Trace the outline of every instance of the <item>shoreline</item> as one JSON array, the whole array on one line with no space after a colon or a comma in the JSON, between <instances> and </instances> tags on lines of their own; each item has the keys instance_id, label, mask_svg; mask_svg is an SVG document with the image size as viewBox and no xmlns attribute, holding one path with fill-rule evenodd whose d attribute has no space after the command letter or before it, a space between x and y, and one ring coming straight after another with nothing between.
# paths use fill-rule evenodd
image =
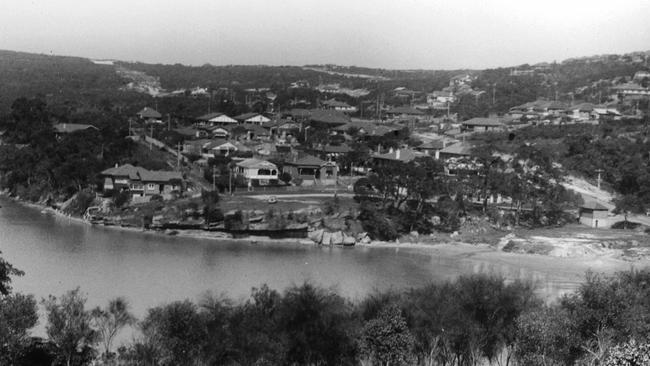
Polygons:
<instances>
[{"instance_id":1,"label":"shoreline","mask_svg":"<svg viewBox=\"0 0 650 366\"><path fill-rule=\"evenodd\" d=\"M489 257L492 262L507 262L515 259L520 262L532 262L538 260L555 260L572 262L579 265L594 264L597 269L604 270L625 265L632 267L636 265L650 266L650 259L646 258L628 259L623 258L620 253L613 251L598 253L585 253L581 255L569 256L558 256L534 253L508 252L500 250L499 245L495 246L488 243L474 243L459 241L421 242L391 242L374 240L368 243L358 242L353 246L323 246L308 238L290 238L276 239L265 236L250 236L243 238L225 237L221 234L200 230L176 230L172 236L169 232L132 227L127 227L116 225L96 225L102 228L112 230L164 237L173 237L197 239L220 243L230 242L250 244L285 245L294 245L320 247L360 248L364 250L369 248L422 250L428 252L445 252L470 257ZM18 204L38 211L42 214L49 214L61 219L66 219L70 222L92 227L95 225L79 217L67 214L59 210L41 203L27 202L18 198L10 196L4 192L0 192L0 197L4 197Z\"/></svg>"}]
</instances>

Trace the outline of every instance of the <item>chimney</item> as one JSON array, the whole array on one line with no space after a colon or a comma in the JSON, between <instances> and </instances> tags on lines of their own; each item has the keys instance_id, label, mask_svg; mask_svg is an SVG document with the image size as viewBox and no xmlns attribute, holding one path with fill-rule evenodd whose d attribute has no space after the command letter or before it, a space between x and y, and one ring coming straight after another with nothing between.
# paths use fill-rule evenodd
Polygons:
<instances>
[{"instance_id":1,"label":"chimney","mask_svg":"<svg viewBox=\"0 0 650 366\"><path fill-rule=\"evenodd\" d=\"M445 139L443 139L442 143L443 141L443 149L446 148L446 144L447 140Z\"/></svg>"},{"instance_id":2,"label":"chimney","mask_svg":"<svg viewBox=\"0 0 650 366\"><path fill-rule=\"evenodd\" d=\"M400 152L401 154L401 150L398 148L396 151L396 159L399 160L401 155Z\"/></svg>"},{"instance_id":3,"label":"chimney","mask_svg":"<svg viewBox=\"0 0 650 366\"><path fill-rule=\"evenodd\" d=\"M395 151L393 149L391 146L389 149L389 152L387 153L391 154Z\"/></svg>"},{"instance_id":4,"label":"chimney","mask_svg":"<svg viewBox=\"0 0 650 366\"><path fill-rule=\"evenodd\" d=\"M115 168L118 168L118 163L115 163Z\"/></svg>"}]
</instances>

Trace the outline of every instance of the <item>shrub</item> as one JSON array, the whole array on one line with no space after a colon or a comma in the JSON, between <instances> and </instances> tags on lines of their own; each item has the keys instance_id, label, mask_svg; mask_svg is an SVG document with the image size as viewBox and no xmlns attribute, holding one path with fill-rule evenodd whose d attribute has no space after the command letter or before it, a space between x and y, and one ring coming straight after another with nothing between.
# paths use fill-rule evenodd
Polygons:
<instances>
[{"instance_id":1,"label":"shrub","mask_svg":"<svg viewBox=\"0 0 650 366\"><path fill-rule=\"evenodd\" d=\"M113 196L113 201L116 207L119 208L123 206L128 202L130 201L131 197L131 193L128 191L122 191L118 192L116 191Z\"/></svg>"}]
</instances>

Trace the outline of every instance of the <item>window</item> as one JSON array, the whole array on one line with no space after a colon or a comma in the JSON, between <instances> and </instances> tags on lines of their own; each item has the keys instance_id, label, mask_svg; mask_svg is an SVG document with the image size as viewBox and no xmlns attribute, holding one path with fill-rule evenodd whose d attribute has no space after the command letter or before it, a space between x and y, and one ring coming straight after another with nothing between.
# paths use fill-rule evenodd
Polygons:
<instances>
[{"instance_id":1,"label":"window","mask_svg":"<svg viewBox=\"0 0 650 366\"><path fill-rule=\"evenodd\" d=\"M148 189L151 190L155 189L155 187L156 185L152 183L149 183L147 186Z\"/></svg>"}]
</instances>

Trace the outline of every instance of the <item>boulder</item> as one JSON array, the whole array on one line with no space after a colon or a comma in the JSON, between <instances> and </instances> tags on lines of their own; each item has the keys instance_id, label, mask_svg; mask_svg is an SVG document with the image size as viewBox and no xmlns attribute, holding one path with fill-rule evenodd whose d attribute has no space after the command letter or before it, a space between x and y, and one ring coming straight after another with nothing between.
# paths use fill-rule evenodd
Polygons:
<instances>
[{"instance_id":1,"label":"boulder","mask_svg":"<svg viewBox=\"0 0 650 366\"><path fill-rule=\"evenodd\" d=\"M309 232L308 235L309 239L318 244L322 243L324 231L323 229L319 229Z\"/></svg>"},{"instance_id":2,"label":"boulder","mask_svg":"<svg viewBox=\"0 0 650 366\"><path fill-rule=\"evenodd\" d=\"M371 242L371 240L367 233L365 232L358 234L357 237L358 242L360 242L364 244L367 244Z\"/></svg>"},{"instance_id":3,"label":"boulder","mask_svg":"<svg viewBox=\"0 0 650 366\"><path fill-rule=\"evenodd\" d=\"M343 245L344 239L343 234L341 231L337 231L331 234L331 244L334 245Z\"/></svg>"},{"instance_id":4,"label":"boulder","mask_svg":"<svg viewBox=\"0 0 650 366\"><path fill-rule=\"evenodd\" d=\"M324 231L323 234L321 242L322 245L331 245L332 242L331 241L332 233Z\"/></svg>"},{"instance_id":5,"label":"boulder","mask_svg":"<svg viewBox=\"0 0 650 366\"><path fill-rule=\"evenodd\" d=\"M344 235L343 241L343 245L346 246L353 246L356 244L356 240L354 237L350 236Z\"/></svg>"}]
</instances>

